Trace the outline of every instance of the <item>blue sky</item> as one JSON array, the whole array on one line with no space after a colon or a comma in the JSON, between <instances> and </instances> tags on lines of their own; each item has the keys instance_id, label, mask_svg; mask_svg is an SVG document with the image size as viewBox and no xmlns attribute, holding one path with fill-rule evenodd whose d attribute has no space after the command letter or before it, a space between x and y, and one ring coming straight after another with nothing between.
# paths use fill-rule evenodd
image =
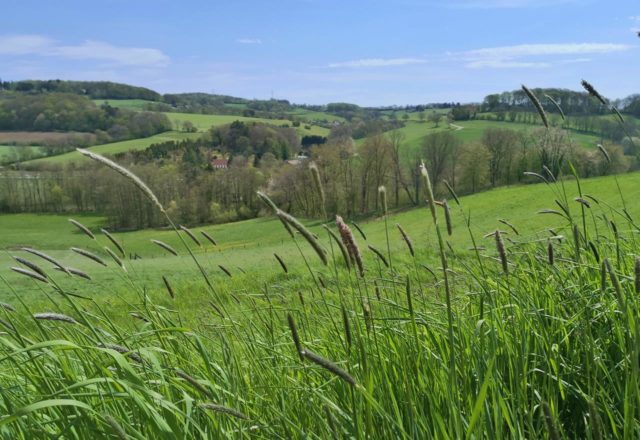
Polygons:
<instances>
[{"instance_id":1,"label":"blue sky","mask_svg":"<svg viewBox=\"0 0 640 440\"><path fill-rule=\"evenodd\" d=\"M577 89L581 78L589 80L605 95L616 98L640 91L640 40L633 31L640 30L640 1L632 0L261 0L204 1L148 0L56 1L2 0L3 23L0 29L0 77L4 80L57 78L117 81L146 86L164 93L198 91L253 98L283 98L298 103L352 102L363 105L401 105L444 101L477 102L489 93L515 89L524 83L531 87L563 87Z\"/></svg>"}]
</instances>

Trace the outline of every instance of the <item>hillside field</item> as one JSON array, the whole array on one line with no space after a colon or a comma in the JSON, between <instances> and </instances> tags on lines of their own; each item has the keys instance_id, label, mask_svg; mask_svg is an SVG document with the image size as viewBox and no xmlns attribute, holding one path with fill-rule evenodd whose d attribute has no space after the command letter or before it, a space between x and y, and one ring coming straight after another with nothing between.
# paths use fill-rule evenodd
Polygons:
<instances>
[{"instance_id":1,"label":"hillside field","mask_svg":"<svg viewBox=\"0 0 640 440\"><path fill-rule=\"evenodd\" d=\"M130 431L140 438L305 437L313 431L313 438L367 437L374 438L483 438L500 431L504 437L551 438L548 431L569 433L569 437L595 438L591 432L628 433L639 431L635 408L640 408L637 319L638 295L637 225L640 173L576 181L569 177L556 183L502 188L461 198L459 207L451 199L451 223L441 208L421 207L361 222L365 236L340 226L351 253L344 255L318 222L306 222L310 231L294 221L285 220L300 233L290 238L280 222L271 216L237 223L193 228L200 247L184 232L149 230L113 234L125 249L124 256L111 258L103 248L118 249L98 231L105 219L93 216L75 217L97 235L94 240L66 221L65 216L21 214L0 216L0 238L1 390L4 429L26 439L62 432L70 419L78 439L94 434L127 438ZM89 281L54 270L51 263L21 249L24 245L37 249L73 273L91 277ZM22 267L13 255L30 260L44 276L29 271L19 274L8 267ZM396 229L395 223L403 225L415 255ZM153 238L176 250L177 256L151 242ZM205 229L218 243L217 247L198 234ZM93 253L92 259L70 250L72 246Z\"/></svg>"},{"instance_id":2,"label":"hillside field","mask_svg":"<svg viewBox=\"0 0 640 440\"><path fill-rule=\"evenodd\" d=\"M228 277L218 268L218 264L224 265L237 277L259 283L254 277L266 272L265 281L280 269L272 253L277 253L287 261L292 273L304 273L305 263L296 257L297 247L289 240L279 221L270 216L233 223L192 228L204 244L202 248L192 246L194 252L204 258L215 279L223 283ZM104 218L93 216L74 216L98 235L98 243L88 240L67 222L68 215L7 214L0 216L0 230L9 230L13 233L0 235L0 249L7 251L0 259L4 277L26 288L33 283L5 269L11 262L8 251L28 246L46 251L67 265L85 270L99 282L114 282L114 269L104 269L68 250L72 246L84 247L109 259L101 247L110 243L98 234L101 227L108 227ZM497 219L505 219L515 226L524 237L548 236L547 227L565 235L571 233L563 228L561 219L553 215L535 215L540 210L555 207L549 186L542 184L532 184L495 189L461 198L466 215L471 214L471 228L478 238L499 227L504 228ZM188 255L181 251L179 257L172 256L150 241L156 238L178 249L183 246L174 232L169 230L145 230L133 232L114 233L130 255L138 254L142 259L129 262L135 270L157 289L162 275L168 272L176 272L176 278L186 282L193 276ZM389 225L401 224L414 241L418 254L432 263L437 263L436 244L432 229L426 221L427 210L420 208L395 213L389 217ZM582 191L618 208L622 205L613 177L602 177L582 181ZM454 234L446 240L463 256L472 245L467 234L463 232L463 220L457 212L453 217ZM367 242L378 248L385 247L384 223L378 218L359 224L367 236ZM628 202L640 197L640 172L618 176L618 181ZM404 245L397 231L391 232L391 250L402 255ZM199 234L204 230L216 239L218 246L212 246ZM575 183L568 181L566 187L570 199L577 196ZM315 221L309 224L312 231L323 237L321 222ZM628 209L631 214L640 216L640 206L630 203ZM376 263L373 254L366 256L370 264ZM481 240L482 244L491 247L491 241ZM578 212L579 205L574 203L573 209ZM7 299L7 291L0 298ZM245 278L242 269L249 273Z\"/></svg>"},{"instance_id":3,"label":"hillside field","mask_svg":"<svg viewBox=\"0 0 640 440\"><path fill-rule=\"evenodd\" d=\"M292 122L285 119L270 119L229 115L210 115L172 112L166 112L165 114L176 128L186 121L190 121L199 131L203 132L215 126L230 124L235 121L250 122L255 122L280 126L284 125L292 127ZM317 135L326 136L330 130L325 128L313 125L310 126L310 129L306 129L302 123L297 129L298 134L302 136L307 135Z\"/></svg>"},{"instance_id":4,"label":"hillside field","mask_svg":"<svg viewBox=\"0 0 640 440\"><path fill-rule=\"evenodd\" d=\"M169 141L178 141L184 139L195 138L199 137L199 133L189 133L174 131L170 131L145 138L135 139L93 146L88 149L97 153L111 155L124 152L140 150L146 150L151 144ZM63 164L74 161L75 162L87 161L88 159L75 151L71 151L60 155L52 156L24 162L25 165L59 164Z\"/></svg>"}]
</instances>

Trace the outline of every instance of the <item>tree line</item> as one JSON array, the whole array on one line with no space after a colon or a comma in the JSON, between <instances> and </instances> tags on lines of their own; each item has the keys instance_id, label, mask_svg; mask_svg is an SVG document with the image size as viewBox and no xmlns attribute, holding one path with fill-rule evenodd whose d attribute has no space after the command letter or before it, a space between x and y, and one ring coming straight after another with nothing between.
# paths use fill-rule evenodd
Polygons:
<instances>
[{"instance_id":1,"label":"tree line","mask_svg":"<svg viewBox=\"0 0 640 440\"><path fill-rule=\"evenodd\" d=\"M9 81L0 81L0 90L11 91L35 94L38 93L70 93L89 96L92 99L140 99L154 101L158 101L162 99L160 94L147 88L106 81L69 81L56 79L54 80L31 80Z\"/></svg>"},{"instance_id":2,"label":"tree line","mask_svg":"<svg viewBox=\"0 0 640 440\"><path fill-rule=\"evenodd\" d=\"M312 146L308 152L311 158L290 164L270 150L258 156L255 150L237 151L226 169L214 169L206 165L214 152L231 153L225 144L202 146L212 138L178 144L159 144L148 151L119 155L116 160L134 171L150 186L177 221L186 224L216 223L256 217L262 208L254 196L257 190L267 191L280 207L296 215L319 218L337 213L355 217L379 212L378 186L386 186L390 205L393 209L415 205L425 197L418 166L424 159L439 197L449 197L442 183L445 179L458 194L473 193L497 186L528 183L536 180L523 172L533 171L546 176L570 173L570 163L582 178L623 172L637 168L636 157L624 155L622 147L606 144L608 158L598 149L588 150L577 146L564 130L535 128L530 130L487 129L479 141L464 143L449 129L425 136L420 146L411 150L405 145L402 133L397 130L369 135L358 147L346 132L336 127L322 144ZM140 228L163 225L164 221L138 191L125 179L92 163L80 166L72 164L39 172L7 171L0 175L0 212L81 212L107 215L111 227L119 229ZM311 162L317 164L325 191L325 206L321 206L309 168ZM230 143L236 128L225 127Z\"/></svg>"}]
</instances>

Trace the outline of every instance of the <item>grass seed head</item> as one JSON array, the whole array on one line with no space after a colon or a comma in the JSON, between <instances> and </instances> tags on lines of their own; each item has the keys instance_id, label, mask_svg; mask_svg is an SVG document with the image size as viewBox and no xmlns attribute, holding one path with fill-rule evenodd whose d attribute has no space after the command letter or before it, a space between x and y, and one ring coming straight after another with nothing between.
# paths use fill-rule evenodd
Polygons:
<instances>
[{"instance_id":1,"label":"grass seed head","mask_svg":"<svg viewBox=\"0 0 640 440\"><path fill-rule=\"evenodd\" d=\"M532 104L537 111L544 125L548 130L549 124L547 116L545 111L542 105L536 96L529 88L522 84L522 89L525 93Z\"/></svg>"},{"instance_id":2,"label":"grass seed head","mask_svg":"<svg viewBox=\"0 0 640 440\"><path fill-rule=\"evenodd\" d=\"M508 267L508 263L505 246L502 237L500 230L496 230L494 234L495 239L496 243L497 252L498 252L502 267L504 274L508 274L509 270Z\"/></svg>"},{"instance_id":3,"label":"grass seed head","mask_svg":"<svg viewBox=\"0 0 640 440\"><path fill-rule=\"evenodd\" d=\"M343 369L333 362L305 348L301 353L304 358L310 361L332 373L340 378L349 384L355 387L356 383L355 378Z\"/></svg>"},{"instance_id":4,"label":"grass seed head","mask_svg":"<svg viewBox=\"0 0 640 440\"><path fill-rule=\"evenodd\" d=\"M385 266L385 267L389 267L388 261L387 260L382 252L373 246L372 245L368 245L368 247L378 258Z\"/></svg>"},{"instance_id":5,"label":"grass seed head","mask_svg":"<svg viewBox=\"0 0 640 440\"><path fill-rule=\"evenodd\" d=\"M341 239L336 235L334 231L330 229L327 225L323 225L323 228L328 231L330 236L338 246L341 252L343 259L348 270L350 270L351 266L351 258L347 249L345 245Z\"/></svg>"},{"instance_id":6,"label":"grass seed head","mask_svg":"<svg viewBox=\"0 0 640 440\"><path fill-rule=\"evenodd\" d=\"M44 277L38 273L19 267L11 267L10 269L13 271L26 276L34 279L41 282L48 283L49 283L48 279Z\"/></svg>"},{"instance_id":7,"label":"grass seed head","mask_svg":"<svg viewBox=\"0 0 640 440\"><path fill-rule=\"evenodd\" d=\"M385 215L388 213L387 194L385 186L379 186L378 189L378 193L380 200L381 205L383 214Z\"/></svg>"},{"instance_id":8,"label":"grass seed head","mask_svg":"<svg viewBox=\"0 0 640 440\"><path fill-rule=\"evenodd\" d=\"M152 240L150 241L159 246L175 256L179 256L176 250L168 244L156 239L150 239Z\"/></svg>"},{"instance_id":9,"label":"grass seed head","mask_svg":"<svg viewBox=\"0 0 640 440\"><path fill-rule=\"evenodd\" d=\"M295 322L293 316L288 312L287 317L288 324L296 350L301 360L303 359L302 350L303 352L303 347L301 343Z\"/></svg>"},{"instance_id":10,"label":"grass seed head","mask_svg":"<svg viewBox=\"0 0 640 440\"><path fill-rule=\"evenodd\" d=\"M73 219L69 218L68 221L75 226L82 232L86 235L93 240L95 240L95 236L94 235L89 229L79 222Z\"/></svg>"},{"instance_id":11,"label":"grass seed head","mask_svg":"<svg viewBox=\"0 0 640 440\"><path fill-rule=\"evenodd\" d=\"M409 251L412 257L414 256L414 251L412 243L409 237L406 232L399 223L396 223L396 227L397 227L403 239L406 244Z\"/></svg>"},{"instance_id":12,"label":"grass seed head","mask_svg":"<svg viewBox=\"0 0 640 440\"><path fill-rule=\"evenodd\" d=\"M47 313L37 313L32 315L34 319L42 320L46 320L63 322L71 324L78 324L78 322L73 318L69 316L63 314L57 313L51 313L45 312Z\"/></svg>"},{"instance_id":13,"label":"grass seed head","mask_svg":"<svg viewBox=\"0 0 640 440\"><path fill-rule=\"evenodd\" d=\"M106 267L107 265L106 264L101 258L94 254L90 252L80 248L72 247L71 250L76 253L85 257L101 265Z\"/></svg>"},{"instance_id":14,"label":"grass seed head","mask_svg":"<svg viewBox=\"0 0 640 440\"><path fill-rule=\"evenodd\" d=\"M179 229L185 232L198 247L201 247L201 243L195 235L190 229L183 225L181 225L180 224Z\"/></svg>"},{"instance_id":15,"label":"grass seed head","mask_svg":"<svg viewBox=\"0 0 640 440\"><path fill-rule=\"evenodd\" d=\"M34 263L31 262L18 256L13 256L13 258L17 261L40 275L45 278L47 278L47 276L43 269Z\"/></svg>"},{"instance_id":16,"label":"grass seed head","mask_svg":"<svg viewBox=\"0 0 640 440\"><path fill-rule=\"evenodd\" d=\"M118 250L123 258L125 258L126 254L124 249L122 245L106 230L105 229L101 229L101 231L112 243Z\"/></svg>"},{"instance_id":17,"label":"grass seed head","mask_svg":"<svg viewBox=\"0 0 640 440\"><path fill-rule=\"evenodd\" d=\"M318 240L315 235L310 232L303 224L294 217L288 214L283 211L278 209L276 212L277 216L284 222L288 224L294 229L298 231L312 247L324 265L328 265L327 254L325 250L320 244Z\"/></svg>"},{"instance_id":18,"label":"grass seed head","mask_svg":"<svg viewBox=\"0 0 640 440\"><path fill-rule=\"evenodd\" d=\"M211 235L204 231L200 231L201 233L212 245L217 246L217 242L213 238Z\"/></svg>"},{"instance_id":19,"label":"grass seed head","mask_svg":"<svg viewBox=\"0 0 640 440\"><path fill-rule=\"evenodd\" d=\"M608 105L607 100L596 90L594 86L585 80L584 79L580 81L582 86L589 95L597 99L600 103L604 105Z\"/></svg>"},{"instance_id":20,"label":"grass seed head","mask_svg":"<svg viewBox=\"0 0 640 440\"><path fill-rule=\"evenodd\" d=\"M338 229L339 233L344 244L347 249L352 263L356 265L359 271L360 276L364 278L364 267L361 254L352 232L341 216L336 216L336 225Z\"/></svg>"}]
</instances>

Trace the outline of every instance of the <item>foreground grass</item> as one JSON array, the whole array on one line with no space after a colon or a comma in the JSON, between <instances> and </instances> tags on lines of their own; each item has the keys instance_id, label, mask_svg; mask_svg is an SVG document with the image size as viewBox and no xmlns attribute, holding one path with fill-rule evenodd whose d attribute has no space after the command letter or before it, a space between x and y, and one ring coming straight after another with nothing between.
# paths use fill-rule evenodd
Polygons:
<instances>
[{"instance_id":1,"label":"foreground grass","mask_svg":"<svg viewBox=\"0 0 640 440\"><path fill-rule=\"evenodd\" d=\"M1 433L5 438L86 437L143 438L464 438L572 438L637 437L640 433L638 296L634 271L638 210L631 201L639 196L638 174L618 177L621 192L612 177L575 182L502 189L462 199L460 209L452 203L453 235L446 235L442 210L436 212L446 243L439 247L435 226L424 207L364 224L367 240L356 233L355 238L365 256L365 277L347 269L337 246L320 228L313 228L330 257L325 267L299 234L292 240L276 220L259 220L207 229L223 247L240 240L252 243L247 252L227 248L217 259L183 238L170 239L170 230L116 235L129 247L158 256L147 240L151 235L173 245L182 257L167 256L160 272L172 283L176 274L187 269L190 279L172 285L173 296L138 281L144 260L123 262L127 273L110 261L106 270L120 275L121 285L95 287L96 280L76 282L32 256L49 276L45 283L24 277L42 299L34 303L27 302L15 278L5 286L17 311L1 310L5 333L0 337ZM89 237L62 232L50 240L52 249L67 247L66 240L89 249L96 244ZM208 272L215 263L232 267L237 257L248 274L235 271L232 278ZM286 273L269 257L273 245L291 250ZM419 250L413 258L392 224L400 221ZM481 237L499 228L507 249L502 255L495 249L496 237ZM201 277L184 244L190 247L206 270ZM371 243L385 255L390 268L365 248ZM557 214L535 215L541 208L553 208ZM37 312L58 312L65 316L48 315L31 318ZM94 230L101 220L82 218ZM581 194L590 207L572 200ZM48 239L25 234L23 240ZM13 218L15 226L27 219ZM11 240L2 235L3 247Z\"/></svg>"}]
</instances>

